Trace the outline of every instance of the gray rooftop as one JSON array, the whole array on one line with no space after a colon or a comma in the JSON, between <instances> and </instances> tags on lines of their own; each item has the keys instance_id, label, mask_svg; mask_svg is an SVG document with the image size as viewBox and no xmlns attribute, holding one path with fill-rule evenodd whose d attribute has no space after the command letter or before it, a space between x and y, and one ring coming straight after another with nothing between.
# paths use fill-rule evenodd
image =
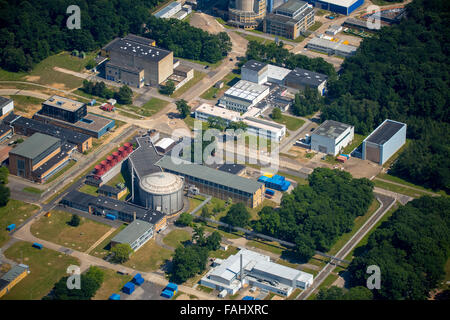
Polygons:
<instances>
[{"instance_id":1,"label":"gray rooftop","mask_svg":"<svg viewBox=\"0 0 450 320\"><path fill-rule=\"evenodd\" d=\"M378 127L378 128L369 135L365 140L366 141L377 144L382 145L394 136L399 130L403 128L406 124L387 119Z\"/></svg>"},{"instance_id":2,"label":"gray rooftop","mask_svg":"<svg viewBox=\"0 0 450 320\"><path fill-rule=\"evenodd\" d=\"M131 39L132 38L117 38L112 41L105 46L102 50L117 52L131 56L142 58L152 61L160 61L171 53L171 51L166 50L153 46L142 44L142 41L137 42ZM114 64L121 64L121 62L115 61ZM151 41L151 39L148 40Z\"/></svg>"},{"instance_id":3,"label":"gray rooftop","mask_svg":"<svg viewBox=\"0 0 450 320\"><path fill-rule=\"evenodd\" d=\"M347 129L353 126L346 124L332 120L327 120L321 124L312 134L327 137L332 139L336 139Z\"/></svg>"},{"instance_id":4,"label":"gray rooftop","mask_svg":"<svg viewBox=\"0 0 450 320\"><path fill-rule=\"evenodd\" d=\"M119 233L111 239L112 242L123 243L133 244L137 240L145 233L150 229L153 228L153 224L140 220L136 220L131 223Z\"/></svg>"},{"instance_id":5,"label":"gray rooftop","mask_svg":"<svg viewBox=\"0 0 450 320\"><path fill-rule=\"evenodd\" d=\"M48 149L55 145L59 143L60 145L61 140L57 138L47 135L40 133L36 133L28 138L22 143L9 152L11 153L25 158L34 159Z\"/></svg>"},{"instance_id":6,"label":"gray rooftop","mask_svg":"<svg viewBox=\"0 0 450 320\"><path fill-rule=\"evenodd\" d=\"M7 281L8 283L13 281L14 280L21 274L25 271L29 270L29 266L22 264L18 264L10 269L7 273L2 276L1 279Z\"/></svg>"},{"instance_id":7,"label":"gray rooftop","mask_svg":"<svg viewBox=\"0 0 450 320\"><path fill-rule=\"evenodd\" d=\"M261 70L268 65L267 64L267 63L260 62L255 60L249 60L249 61L245 63L242 67L250 70L259 72Z\"/></svg>"},{"instance_id":8,"label":"gray rooftop","mask_svg":"<svg viewBox=\"0 0 450 320\"><path fill-rule=\"evenodd\" d=\"M285 80L287 81L299 83L303 85L309 85L307 86L317 87L329 78L327 76L323 74L299 68L296 68L290 72L286 77Z\"/></svg>"},{"instance_id":9,"label":"gray rooftop","mask_svg":"<svg viewBox=\"0 0 450 320\"><path fill-rule=\"evenodd\" d=\"M165 156L155 164L164 169L170 170L177 173L194 177L214 183L252 194L262 187L263 183L248 179L229 173L210 168L205 166L178 159L182 164L175 164L172 160L170 156Z\"/></svg>"},{"instance_id":10,"label":"gray rooftop","mask_svg":"<svg viewBox=\"0 0 450 320\"><path fill-rule=\"evenodd\" d=\"M150 140L149 136L145 137L137 137L136 140L138 146L129 157L132 164L139 177L143 177L150 174L161 171L159 167L153 165L162 158L156 151Z\"/></svg>"},{"instance_id":11,"label":"gray rooftop","mask_svg":"<svg viewBox=\"0 0 450 320\"><path fill-rule=\"evenodd\" d=\"M286 2L275 9L276 14L277 13L280 13L285 12L290 14L294 14L306 5L307 5L307 3L303 1L297 0L288 0L290 1Z\"/></svg>"},{"instance_id":12,"label":"gray rooftop","mask_svg":"<svg viewBox=\"0 0 450 320\"><path fill-rule=\"evenodd\" d=\"M6 105L12 101L13 100L0 96L0 108L2 108Z\"/></svg>"},{"instance_id":13,"label":"gray rooftop","mask_svg":"<svg viewBox=\"0 0 450 320\"><path fill-rule=\"evenodd\" d=\"M181 4L175 1L170 3L159 11L153 15L159 18L171 10Z\"/></svg>"}]
</instances>

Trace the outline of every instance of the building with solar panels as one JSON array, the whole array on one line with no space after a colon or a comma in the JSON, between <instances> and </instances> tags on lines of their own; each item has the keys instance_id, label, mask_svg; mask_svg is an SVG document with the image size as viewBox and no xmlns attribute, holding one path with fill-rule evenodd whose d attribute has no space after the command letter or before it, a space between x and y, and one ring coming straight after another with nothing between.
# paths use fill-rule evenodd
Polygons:
<instances>
[{"instance_id":1,"label":"building with solar panels","mask_svg":"<svg viewBox=\"0 0 450 320\"><path fill-rule=\"evenodd\" d=\"M406 143L406 136L407 124L387 119L383 123L376 128L362 143L362 160L369 160L382 165Z\"/></svg>"},{"instance_id":2,"label":"building with solar panels","mask_svg":"<svg viewBox=\"0 0 450 320\"><path fill-rule=\"evenodd\" d=\"M224 95L219 101L219 105L228 109L244 113L248 111L248 109L254 106L259 102L269 95L271 89L267 86L243 80L241 80L232 87L226 91Z\"/></svg>"},{"instance_id":3,"label":"building with solar panels","mask_svg":"<svg viewBox=\"0 0 450 320\"><path fill-rule=\"evenodd\" d=\"M335 156L344 148L352 142L354 135L354 127L350 125L342 123L332 120L325 120L311 135L311 150L317 151L323 153Z\"/></svg>"}]
</instances>

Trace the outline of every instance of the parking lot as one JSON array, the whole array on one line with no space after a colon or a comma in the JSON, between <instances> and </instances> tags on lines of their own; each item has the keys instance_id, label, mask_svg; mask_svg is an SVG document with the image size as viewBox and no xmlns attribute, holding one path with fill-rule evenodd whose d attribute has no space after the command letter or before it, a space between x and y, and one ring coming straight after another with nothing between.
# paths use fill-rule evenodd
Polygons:
<instances>
[{"instance_id":1,"label":"parking lot","mask_svg":"<svg viewBox=\"0 0 450 320\"><path fill-rule=\"evenodd\" d=\"M122 300L168 300L168 299L161 296L162 290L163 292L164 287L151 282L146 281L140 286L136 286L136 288L134 292L130 295L120 292L121 301Z\"/></svg>"}]
</instances>

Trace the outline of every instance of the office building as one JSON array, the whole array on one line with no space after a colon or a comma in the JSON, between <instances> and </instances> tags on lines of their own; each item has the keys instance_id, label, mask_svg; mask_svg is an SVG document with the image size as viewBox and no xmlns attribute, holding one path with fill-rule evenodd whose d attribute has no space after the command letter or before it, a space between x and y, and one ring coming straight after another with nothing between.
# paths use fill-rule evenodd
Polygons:
<instances>
[{"instance_id":1,"label":"office building","mask_svg":"<svg viewBox=\"0 0 450 320\"><path fill-rule=\"evenodd\" d=\"M317 151L322 153L329 154L335 156L342 151L343 148L350 144L354 137L354 127L350 125L342 123L332 120L325 120L311 135L311 150Z\"/></svg>"},{"instance_id":2,"label":"office building","mask_svg":"<svg viewBox=\"0 0 450 320\"><path fill-rule=\"evenodd\" d=\"M154 234L154 225L144 221L140 220L135 220L127 226L119 233L111 239L111 248L118 244L128 244L134 252L140 248L152 238Z\"/></svg>"},{"instance_id":3,"label":"office building","mask_svg":"<svg viewBox=\"0 0 450 320\"><path fill-rule=\"evenodd\" d=\"M87 108L85 103L80 102L60 96L54 95L42 103L42 109L38 112L45 116L56 119L71 123L75 123L79 121L87 115Z\"/></svg>"},{"instance_id":4,"label":"office building","mask_svg":"<svg viewBox=\"0 0 450 320\"><path fill-rule=\"evenodd\" d=\"M170 3L165 6L160 10L155 13L154 14L155 17L168 19L171 18L177 13L181 10L182 10L182 6L180 2L175 1Z\"/></svg>"},{"instance_id":5,"label":"office building","mask_svg":"<svg viewBox=\"0 0 450 320\"><path fill-rule=\"evenodd\" d=\"M263 99L270 93L270 87L243 80L240 80L232 87L227 90L222 98L219 99L219 105L228 109L242 113L248 112L248 109L254 106Z\"/></svg>"}]
</instances>

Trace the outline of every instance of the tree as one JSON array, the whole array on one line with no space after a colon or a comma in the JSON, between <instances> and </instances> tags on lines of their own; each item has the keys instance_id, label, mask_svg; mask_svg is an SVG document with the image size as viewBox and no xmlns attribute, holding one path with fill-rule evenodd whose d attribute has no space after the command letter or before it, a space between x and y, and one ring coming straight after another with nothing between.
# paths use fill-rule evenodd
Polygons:
<instances>
[{"instance_id":1,"label":"tree","mask_svg":"<svg viewBox=\"0 0 450 320\"><path fill-rule=\"evenodd\" d=\"M198 244L202 247L205 243L206 239L204 234L205 230L205 227L201 225L197 224L195 224L193 228L193 235L192 239Z\"/></svg>"},{"instance_id":2,"label":"tree","mask_svg":"<svg viewBox=\"0 0 450 320\"><path fill-rule=\"evenodd\" d=\"M123 244L116 244L111 250L112 255L113 253L112 260L115 263L123 263L129 260L130 255L133 251L130 246L129 244L125 243Z\"/></svg>"},{"instance_id":3,"label":"tree","mask_svg":"<svg viewBox=\"0 0 450 320\"><path fill-rule=\"evenodd\" d=\"M214 128L217 129L222 132L223 131L226 129L227 125L226 120L222 118L212 116L208 118L208 123L210 128Z\"/></svg>"},{"instance_id":4,"label":"tree","mask_svg":"<svg viewBox=\"0 0 450 320\"><path fill-rule=\"evenodd\" d=\"M123 104L131 104L132 102L133 93L131 89L126 85L125 85L121 87L118 92L115 93L114 96L118 103Z\"/></svg>"},{"instance_id":5,"label":"tree","mask_svg":"<svg viewBox=\"0 0 450 320\"><path fill-rule=\"evenodd\" d=\"M76 227L80 225L81 220L79 216L75 214L73 214L71 220L69 221L69 225L74 226L72 227Z\"/></svg>"},{"instance_id":6,"label":"tree","mask_svg":"<svg viewBox=\"0 0 450 320\"><path fill-rule=\"evenodd\" d=\"M205 207L202 207L201 217L208 218L211 216L211 212L210 214L209 210L207 206L203 206Z\"/></svg>"},{"instance_id":7,"label":"tree","mask_svg":"<svg viewBox=\"0 0 450 320\"><path fill-rule=\"evenodd\" d=\"M176 102L177 109L183 119L190 115L191 111L190 107L184 99L181 99Z\"/></svg>"},{"instance_id":8,"label":"tree","mask_svg":"<svg viewBox=\"0 0 450 320\"><path fill-rule=\"evenodd\" d=\"M236 227L245 227L249 225L249 223L251 216L244 204L241 203L237 203L232 205L227 213L227 215L223 218L224 222Z\"/></svg>"},{"instance_id":9,"label":"tree","mask_svg":"<svg viewBox=\"0 0 450 320\"><path fill-rule=\"evenodd\" d=\"M192 224L193 218L191 214L186 212L182 212L179 217L176 222L177 222L177 224L184 226L189 226Z\"/></svg>"},{"instance_id":10,"label":"tree","mask_svg":"<svg viewBox=\"0 0 450 320\"><path fill-rule=\"evenodd\" d=\"M172 261L173 266L172 271L170 278L172 282L178 283L182 283L191 277L195 275L204 271L208 257L208 248L195 245L191 245L186 247L181 246L176 249Z\"/></svg>"},{"instance_id":11,"label":"tree","mask_svg":"<svg viewBox=\"0 0 450 320\"><path fill-rule=\"evenodd\" d=\"M316 298L318 300L372 300L373 296L371 291L368 288L360 286L351 288L348 290L336 286L332 286L327 289L321 289L318 294Z\"/></svg>"},{"instance_id":12,"label":"tree","mask_svg":"<svg viewBox=\"0 0 450 320\"><path fill-rule=\"evenodd\" d=\"M274 108L271 114L271 118L275 120L280 120L282 118L282 114L280 108L276 107L277 108Z\"/></svg>"},{"instance_id":13,"label":"tree","mask_svg":"<svg viewBox=\"0 0 450 320\"><path fill-rule=\"evenodd\" d=\"M92 60L89 60L85 67L86 69L90 70L96 67L97 64L96 64L95 60L91 59Z\"/></svg>"},{"instance_id":14,"label":"tree","mask_svg":"<svg viewBox=\"0 0 450 320\"><path fill-rule=\"evenodd\" d=\"M172 95L174 92L176 88L174 83L171 79L167 80L165 85L161 86L160 91L161 94L170 95Z\"/></svg>"},{"instance_id":15,"label":"tree","mask_svg":"<svg viewBox=\"0 0 450 320\"><path fill-rule=\"evenodd\" d=\"M6 206L9 200L10 196L10 189L3 184L0 184L0 207Z\"/></svg>"},{"instance_id":16,"label":"tree","mask_svg":"<svg viewBox=\"0 0 450 320\"><path fill-rule=\"evenodd\" d=\"M8 184L8 179L9 171L7 167L6 166L2 166L1 168L0 166L0 184Z\"/></svg>"},{"instance_id":17,"label":"tree","mask_svg":"<svg viewBox=\"0 0 450 320\"><path fill-rule=\"evenodd\" d=\"M219 249L222 238L222 237L218 231L214 231L211 235L207 237L206 242L206 246L209 250L214 251Z\"/></svg>"}]
</instances>

